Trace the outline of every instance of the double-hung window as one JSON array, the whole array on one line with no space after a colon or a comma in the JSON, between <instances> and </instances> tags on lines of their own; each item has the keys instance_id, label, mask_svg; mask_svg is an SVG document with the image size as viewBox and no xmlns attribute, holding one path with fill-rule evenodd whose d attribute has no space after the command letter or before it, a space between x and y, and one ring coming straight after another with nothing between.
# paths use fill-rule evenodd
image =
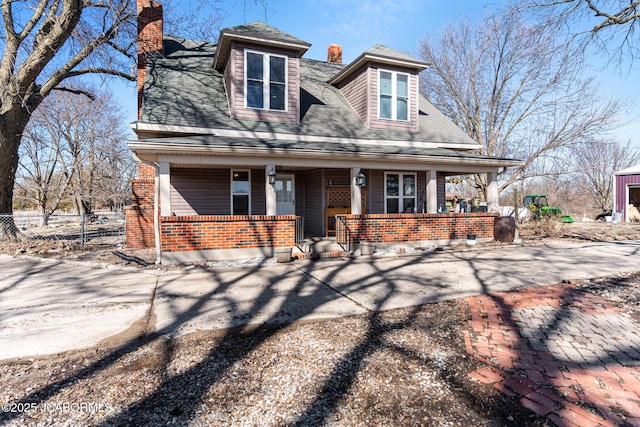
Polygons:
<instances>
[{"instance_id":1,"label":"double-hung window","mask_svg":"<svg viewBox=\"0 0 640 427\"><path fill-rule=\"evenodd\" d=\"M385 213L414 213L416 206L416 175L411 173L385 173Z\"/></svg>"},{"instance_id":2,"label":"double-hung window","mask_svg":"<svg viewBox=\"0 0 640 427\"><path fill-rule=\"evenodd\" d=\"M231 188L232 198L231 202L232 206L232 215L250 215L250 171L246 170L231 170L232 178L232 183Z\"/></svg>"},{"instance_id":3,"label":"double-hung window","mask_svg":"<svg viewBox=\"0 0 640 427\"><path fill-rule=\"evenodd\" d=\"M255 52L251 51L245 51L245 81L246 107L260 109L282 111L286 111L287 82L286 80L287 68L287 59L285 56Z\"/></svg>"},{"instance_id":4,"label":"double-hung window","mask_svg":"<svg viewBox=\"0 0 640 427\"><path fill-rule=\"evenodd\" d=\"M379 73L379 118L384 119L408 121L409 90L408 85L410 75L393 71L384 71L382 69Z\"/></svg>"}]
</instances>

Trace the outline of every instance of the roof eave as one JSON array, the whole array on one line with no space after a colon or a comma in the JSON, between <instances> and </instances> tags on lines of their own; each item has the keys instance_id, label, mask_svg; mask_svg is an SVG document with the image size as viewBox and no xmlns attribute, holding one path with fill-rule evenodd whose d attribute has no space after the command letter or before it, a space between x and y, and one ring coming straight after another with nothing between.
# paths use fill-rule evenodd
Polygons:
<instances>
[{"instance_id":1,"label":"roof eave","mask_svg":"<svg viewBox=\"0 0 640 427\"><path fill-rule=\"evenodd\" d=\"M493 159L463 158L455 156L427 155L418 156L414 155L392 154L382 155L378 153L334 151L330 150L312 150L266 147L237 147L229 148L225 147L174 143L158 143L133 140L127 142L128 147L136 153L157 154L199 155L208 154L213 154L221 156L257 157L268 158L284 158L335 159L337 153L342 161L346 158L373 161L383 164L391 159L396 162L414 163L418 161L430 161L441 164L459 165L463 164L487 167L513 167L522 165L522 161L507 159Z\"/></svg>"},{"instance_id":2,"label":"roof eave","mask_svg":"<svg viewBox=\"0 0 640 427\"><path fill-rule=\"evenodd\" d=\"M301 56L310 48L311 44L302 42L298 43L279 41L244 35L225 32L224 30L220 32L218 46L219 46L214 59L214 68L220 72L223 68L229 54L231 41L236 41L280 48L294 51Z\"/></svg>"},{"instance_id":3,"label":"roof eave","mask_svg":"<svg viewBox=\"0 0 640 427\"><path fill-rule=\"evenodd\" d=\"M412 61L365 52L344 68L337 74L333 78L328 81L329 84L336 85L350 77L353 74L361 67L368 62L372 62L380 64L412 69L418 72L422 71L430 66L430 64L418 60Z\"/></svg>"}]
</instances>

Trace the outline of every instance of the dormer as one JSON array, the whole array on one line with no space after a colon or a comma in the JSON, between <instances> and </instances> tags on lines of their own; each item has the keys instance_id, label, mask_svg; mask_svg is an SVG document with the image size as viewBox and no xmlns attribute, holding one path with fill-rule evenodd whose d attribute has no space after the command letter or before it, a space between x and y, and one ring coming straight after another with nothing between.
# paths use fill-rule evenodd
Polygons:
<instances>
[{"instance_id":1,"label":"dormer","mask_svg":"<svg viewBox=\"0 0 640 427\"><path fill-rule=\"evenodd\" d=\"M231 116L235 118L275 122L298 123L300 119L300 74L299 69L300 57L310 48L310 44L261 22L223 29L220 33L217 51L214 60L214 68L222 73Z\"/></svg>"},{"instance_id":2,"label":"dormer","mask_svg":"<svg viewBox=\"0 0 640 427\"><path fill-rule=\"evenodd\" d=\"M409 131L418 131L419 101L419 73L427 68L429 64L397 51L381 45L376 45L361 55L328 82L340 89L342 93L365 125L370 128Z\"/></svg>"}]
</instances>

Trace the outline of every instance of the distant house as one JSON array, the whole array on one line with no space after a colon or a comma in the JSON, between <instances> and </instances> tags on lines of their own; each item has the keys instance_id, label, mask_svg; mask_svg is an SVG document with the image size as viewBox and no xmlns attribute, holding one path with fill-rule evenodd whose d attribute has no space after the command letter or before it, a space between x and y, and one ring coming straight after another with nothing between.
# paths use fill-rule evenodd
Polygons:
<instances>
[{"instance_id":1,"label":"distant house","mask_svg":"<svg viewBox=\"0 0 640 427\"><path fill-rule=\"evenodd\" d=\"M138 0L139 24L139 119L132 125L138 139L128 145L140 161L139 176L133 183L134 204L127 212L127 246L134 247L160 245L163 261L271 256L275 248L299 246L305 237L335 236L343 248L352 249L365 240L381 244L404 241L462 242L470 232L480 239L492 239L498 199L497 175L500 169L518 164L514 160L478 155L478 145L419 94L419 75L429 64L378 44L348 64L342 64L340 46L331 45L327 62L302 58L310 44L261 22L222 29L217 45L162 35L162 6L158 2ZM445 206L445 180L448 175L485 174L489 183L488 212L438 214ZM154 201L158 210L156 220L159 243L154 234Z\"/></svg>"},{"instance_id":2,"label":"distant house","mask_svg":"<svg viewBox=\"0 0 640 427\"><path fill-rule=\"evenodd\" d=\"M640 164L620 171L615 172L614 176L615 180L614 193L614 213L619 213L621 217L622 221L640 221Z\"/></svg>"}]
</instances>

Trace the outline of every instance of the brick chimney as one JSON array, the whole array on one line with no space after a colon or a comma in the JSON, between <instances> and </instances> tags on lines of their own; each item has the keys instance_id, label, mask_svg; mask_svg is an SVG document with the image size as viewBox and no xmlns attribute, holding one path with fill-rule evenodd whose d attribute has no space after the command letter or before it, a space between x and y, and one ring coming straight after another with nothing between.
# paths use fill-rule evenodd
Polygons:
<instances>
[{"instance_id":1,"label":"brick chimney","mask_svg":"<svg viewBox=\"0 0 640 427\"><path fill-rule=\"evenodd\" d=\"M138 26L138 71L137 75L138 107L138 119L141 118L144 83L146 72L147 57L156 54L162 55L163 23L163 11L161 3L153 0L137 0Z\"/></svg>"},{"instance_id":2,"label":"brick chimney","mask_svg":"<svg viewBox=\"0 0 640 427\"><path fill-rule=\"evenodd\" d=\"M327 61L331 63L342 64L342 48L340 45L334 44L330 44L328 48L328 57Z\"/></svg>"}]
</instances>

